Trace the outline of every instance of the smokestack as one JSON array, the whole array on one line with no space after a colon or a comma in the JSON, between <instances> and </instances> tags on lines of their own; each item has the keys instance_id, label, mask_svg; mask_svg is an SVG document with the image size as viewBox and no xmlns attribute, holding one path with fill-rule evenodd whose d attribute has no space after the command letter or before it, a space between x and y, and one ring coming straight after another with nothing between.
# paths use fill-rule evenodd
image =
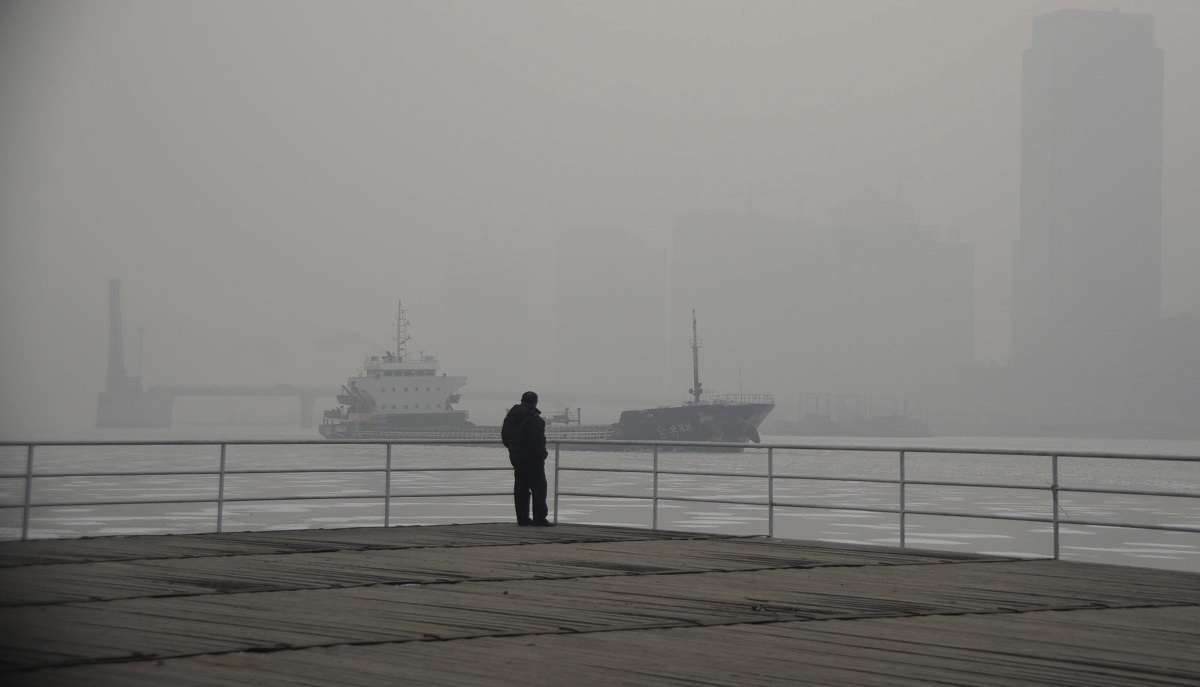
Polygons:
<instances>
[{"instance_id":1,"label":"smokestack","mask_svg":"<svg viewBox=\"0 0 1200 687\"><path fill-rule=\"evenodd\" d=\"M107 371L106 390L112 394L121 391L124 387L127 374L124 362L123 350L120 293L120 279L111 279L109 283L110 315L110 330L109 353Z\"/></svg>"}]
</instances>

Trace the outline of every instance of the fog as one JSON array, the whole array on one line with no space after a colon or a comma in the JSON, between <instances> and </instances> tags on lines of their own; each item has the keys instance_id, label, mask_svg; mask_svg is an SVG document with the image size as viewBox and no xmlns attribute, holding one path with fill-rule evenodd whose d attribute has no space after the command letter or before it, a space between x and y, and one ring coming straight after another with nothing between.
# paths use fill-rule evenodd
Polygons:
<instances>
[{"instance_id":1,"label":"fog","mask_svg":"<svg viewBox=\"0 0 1200 687\"><path fill-rule=\"evenodd\" d=\"M1074 2L1009 0L742 2L153 2L8 2L0 14L0 438L64 434L93 425L108 351L108 279L122 282L126 366L153 384L342 385L367 355L392 350L397 299L407 308L413 349L435 353L446 371L469 378L462 400L477 421L496 421L479 410L505 404L470 394L540 389L552 408L628 392L630 400L683 401L690 384L690 311L698 312L706 388L731 392L884 394L946 408L971 366L1004 367L1011 361L1012 248L1021 230L1022 59L1035 17L1064 8L1114 9ZM1122 2L1121 13L1154 15L1154 43L1163 53L1161 314L1200 313L1200 6L1190 0ZM945 249L961 282L912 283L928 300L856 306L854 284L884 291L923 270L928 255L915 240ZM872 236L879 222L853 219L874 211L902 219L914 238L900 246ZM862 326L853 359L841 360L839 330L887 313L887 328ZM862 274L821 273L833 253L849 256ZM701 251L691 239L723 213L728 219ZM961 311L966 331L927 324Z\"/></svg>"}]
</instances>

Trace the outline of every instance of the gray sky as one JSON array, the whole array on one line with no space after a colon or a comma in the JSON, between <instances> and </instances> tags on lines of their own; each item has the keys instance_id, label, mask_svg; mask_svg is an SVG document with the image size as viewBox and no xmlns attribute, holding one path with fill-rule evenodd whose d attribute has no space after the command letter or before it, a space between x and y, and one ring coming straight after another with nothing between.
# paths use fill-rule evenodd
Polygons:
<instances>
[{"instance_id":1,"label":"gray sky","mask_svg":"<svg viewBox=\"0 0 1200 687\"><path fill-rule=\"evenodd\" d=\"M0 382L0 437L25 437L46 427L86 425L94 419L95 394L103 387L107 337L107 279L123 279L127 361L136 368L138 326L145 328L144 370L148 383L342 383L367 351L388 344L395 298L406 298L416 346L440 352L454 373L472 375L469 359L451 360L442 293L470 317L470 292L525 291L523 273L542 274L547 297L553 286L553 237L558 231L586 226L621 227L663 247L677 212L744 206L740 193L755 188L757 209L822 221L828 208L868 183L893 193L903 172L902 194L922 224L957 227L977 247L977 360L1002 361L1007 356L1009 252L1018 230L1020 66L1034 16L1070 6L1110 10L1110 4L1016 0L741 2L154 2L7 2L0 10ZM1164 315L1200 309L1200 2L1142 0L1119 4L1124 12L1153 14L1166 65L1164 159Z\"/></svg>"}]
</instances>

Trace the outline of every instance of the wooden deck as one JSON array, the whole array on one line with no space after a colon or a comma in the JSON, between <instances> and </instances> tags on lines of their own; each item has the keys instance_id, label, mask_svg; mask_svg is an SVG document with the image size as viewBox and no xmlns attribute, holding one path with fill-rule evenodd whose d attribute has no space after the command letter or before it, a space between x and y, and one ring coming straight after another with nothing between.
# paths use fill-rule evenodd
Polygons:
<instances>
[{"instance_id":1,"label":"wooden deck","mask_svg":"<svg viewBox=\"0 0 1200 687\"><path fill-rule=\"evenodd\" d=\"M464 685L935 685L1200 685L1200 574L1158 570L771 539L576 525L521 529L512 524L471 525L52 540L0 544L0 681L7 685Z\"/></svg>"}]
</instances>

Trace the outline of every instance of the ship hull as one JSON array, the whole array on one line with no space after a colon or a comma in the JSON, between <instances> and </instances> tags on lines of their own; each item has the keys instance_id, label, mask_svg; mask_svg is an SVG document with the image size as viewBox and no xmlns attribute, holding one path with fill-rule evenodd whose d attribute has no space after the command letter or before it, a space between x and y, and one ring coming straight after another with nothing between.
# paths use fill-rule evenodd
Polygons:
<instances>
[{"instance_id":1,"label":"ship hull","mask_svg":"<svg viewBox=\"0 0 1200 687\"><path fill-rule=\"evenodd\" d=\"M327 421L319 427L320 434L327 439L368 439L383 438L401 435L409 432L452 431L469 430L475 426L467 420L467 411L445 411L436 413L374 416L366 421L351 420L340 417L334 418L327 414Z\"/></svg>"},{"instance_id":2,"label":"ship hull","mask_svg":"<svg viewBox=\"0 0 1200 687\"><path fill-rule=\"evenodd\" d=\"M696 441L730 443L758 443L761 439L757 428L774 408L773 403L706 404L702 403L624 411L616 424L601 426L553 426L546 428L549 441L590 440L667 441ZM416 425L408 423L344 423L322 425L321 435L329 439L432 440L500 440L500 427L476 426L468 423L433 425ZM563 447L572 449L621 450L621 446L567 443Z\"/></svg>"},{"instance_id":3,"label":"ship hull","mask_svg":"<svg viewBox=\"0 0 1200 687\"><path fill-rule=\"evenodd\" d=\"M745 443L760 441L758 427L774 407L774 403L709 404L701 403L647 409L623 411L611 439L634 440L705 441L710 442Z\"/></svg>"}]
</instances>

